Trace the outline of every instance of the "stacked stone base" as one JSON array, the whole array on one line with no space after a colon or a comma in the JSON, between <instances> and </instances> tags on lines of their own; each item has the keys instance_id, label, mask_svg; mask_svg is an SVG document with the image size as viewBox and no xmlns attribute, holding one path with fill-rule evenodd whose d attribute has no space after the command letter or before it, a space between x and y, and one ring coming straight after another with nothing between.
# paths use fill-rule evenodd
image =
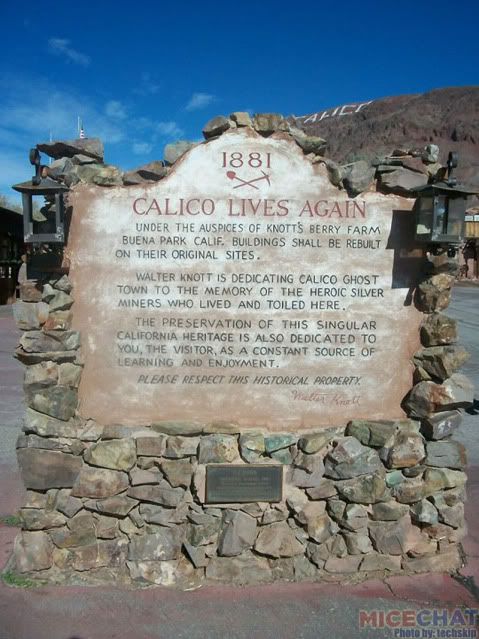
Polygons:
<instances>
[{"instance_id":1,"label":"stacked stone base","mask_svg":"<svg viewBox=\"0 0 479 639\"><path fill-rule=\"evenodd\" d=\"M410 420L391 422L352 421L344 428L305 434L246 432L239 434L231 424L225 432L214 432L215 425L160 423L147 427L103 426L74 417L64 421L29 409L18 445L18 459L28 491L21 513L23 528L15 543L15 570L52 581L89 581L112 579L116 581L193 587L206 581L244 584L277 581L353 581L391 574L456 570L461 564L460 542L465 533L464 514L465 457L463 445L451 440L427 441L421 433L421 422ZM249 464L282 464L284 477L282 502L214 505L205 504L205 468L212 463Z\"/></svg>"}]
</instances>

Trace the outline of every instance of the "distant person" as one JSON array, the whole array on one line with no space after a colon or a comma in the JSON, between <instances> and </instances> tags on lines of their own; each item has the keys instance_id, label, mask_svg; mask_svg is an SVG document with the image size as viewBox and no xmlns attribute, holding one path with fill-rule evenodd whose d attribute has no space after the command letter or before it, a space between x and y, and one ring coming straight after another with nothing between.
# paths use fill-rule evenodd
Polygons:
<instances>
[{"instance_id":1,"label":"distant person","mask_svg":"<svg viewBox=\"0 0 479 639\"><path fill-rule=\"evenodd\" d=\"M462 252L465 264L467 268L466 275L467 279L476 279L477 248L475 239L470 239L472 240L467 240Z\"/></svg>"}]
</instances>

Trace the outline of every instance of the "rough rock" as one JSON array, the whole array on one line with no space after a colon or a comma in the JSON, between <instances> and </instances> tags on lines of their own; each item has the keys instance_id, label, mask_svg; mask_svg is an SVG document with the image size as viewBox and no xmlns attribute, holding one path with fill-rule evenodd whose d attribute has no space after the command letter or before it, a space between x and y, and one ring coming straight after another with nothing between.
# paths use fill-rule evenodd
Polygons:
<instances>
[{"instance_id":1,"label":"rough rock","mask_svg":"<svg viewBox=\"0 0 479 639\"><path fill-rule=\"evenodd\" d=\"M429 347L445 345L451 344L457 341L457 324L456 320L450 318L445 315L438 313L432 313L431 315L427 316L422 325L420 330L421 340L424 346Z\"/></svg>"},{"instance_id":2,"label":"rough rock","mask_svg":"<svg viewBox=\"0 0 479 639\"><path fill-rule=\"evenodd\" d=\"M45 570L49 569L53 564L53 545L47 533L39 531L33 532L22 532L17 535L14 545L14 556L17 570L22 573Z\"/></svg>"},{"instance_id":3,"label":"rough rock","mask_svg":"<svg viewBox=\"0 0 479 639\"><path fill-rule=\"evenodd\" d=\"M214 543L217 539L218 534L220 530L222 521L220 517L215 517L203 514L200 519L196 519L195 523L189 526L187 532L187 536L188 542L194 546L202 546Z\"/></svg>"},{"instance_id":4,"label":"rough rock","mask_svg":"<svg viewBox=\"0 0 479 639\"><path fill-rule=\"evenodd\" d=\"M393 572L399 572L401 568L401 556L387 555L375 553L368 553L364 558L359 569L366 572L381 571L387 570Z\"/></svg>"},{"instance_id":5,"label":"rough rock","mask_svg":"<svg viewBox=\"0 0 479 639\"><path fill-rule=\"evenodd\" d=\"M311 488L307 489L306 492L310 499L315 500L326 499L333 496L337 495L337 491L336 486L334 481L323 477L318 486Z\"/></svg>"},{"instance_id":6,"label":"rough rock","mask_svg":"<svg viewBox=\"0 0 479 639\"><path fill-rule=\"evenodd\" d=\"M461 471L444 468L429 468L425 471L424 478L424 495L427 496L432 495L444 489L455 488L464 486L467 480L467 477L465 473Z\"/></svg>"},{"instance_id":7,"label":"rough rock","mask_svg":"<svg viewBox=\"0 0 479 639\"><path fill-rule=\"evenodd\" d=\"M438 521L438 514L437 510L431 502L426 499L424 499L412 505L410 510L412 519L415 523L422 524L436 524Z\"/></svg>"},{"instance_id":8,"label":"rough rock","mask_svg":"<svg viewBox=\"0 0 479 639\"><path fill-rule=\"evenodd\" d=\"M117 167L111 165L93 164L89 164L87 165L81 165L76 167L76 176L82 182L86 184L95 184L101 186L114 186L122 184L122 175L120 171Z\"/></svg>"},{"instance_id":9,"label":"rough rock","mask_svg":"<svg viewBox=\"0 0 479 639\"><path fill-rule=\"evenodd\" d=\"M449 468L458 470L462 470L466 467L467 463L466 449L462 443L455 441L443 441L439 442L427 442L427 456L425 462L428 466Z\"/></svg>"},{"instance_id":10,"label":"rough rock","mask_svg":"<svg viewBox=\"0 0 479 639\"><path fill-rule=\"evenodd\" d=\"M71 492L72 496L79 497L101 498L110 497L122 492L128 488L129 483L128 476L125 472L91 467L87 466L83 466L74 484Z\"/></svg>"},{"instance_id":11,"label":"rough rock","mask_svg":"<svg viewBox=\"0 0 479 639\"><path fill-rule=\"evenodd\" d=\"M246 433L239 436L239 445L241 457L246 461L250 463L257 461L265 451L264 435L260 433Z\"/></svg>"},{"instance_id":12,"label":"rough rock","mask_svg":"<svg viewBox=\"0 0 479 639\"><path fill-rule=\"evenodd\" d=\"M156 182L166 177L168 171L161 161L153 161L123 174L123 184L128 185L133 185L148 182Z\"/></svg>"},{"instance_id":13,"label":"rough rock","mask_svg":"<svg viewBox=\"0 0 479 639\"><path fill-rule=\"evenodd\" d=\"M123 539L114 539L116 540L97 541L93 544L70 549L73 569L80 572L95 569L102 567L119 567L125 564L127 541Z\"/></svg>"},{"instance_id":14,"label":"rough rock","mask_svg":"<svg viewBox=\"0 0 479 639\"><path fill-rule=\"evenodd\" d=\"M408 506L405 504L399 503L395 501L390 501L386 502L374 504L373 503L371 516L373 520L388 521L394 521L400 519L409 512Z\"/></svg>"},{"instance_id":15,"label":"rough rock","mask_svg":"<svg viewBox=\"0 0 479 639\"><path fill-rule=\"evenodd\" d=\"M247 552L240 556L232 558L212 557L206 568L206 579L228 584L243 585L262 583L272 581L271 569L268 560L264 557L259 557Z\"/></svg>"},{"instance_id":16,"label":"rough rock","mask_svg":"<svg viewBox=\"0 0 479 639\"><path fill-rule=\"evenodd\" d=\"M370 536L376 550L384 554L395 555L403 555L413 549L418 540L419 529L415 528L411 523L409 514L396 521L388 522L370 522L369 529Z\"/></svg>"},{"instance_id":17,"label":"rough rock","mask_svg":"<svg viewBox=\"0 0 479 639\"><path fill-rule=\"evenodd\" d=\"M50 313L68 310L72 305L74 300L69 294L64 291L53 288L50 284L45 284L43 288L42 301L48 303Z\"/></svg>"},{"instance_id":18,"label":"rough rock","mask_svg":"<svg viewBox=\"0 0 479 639\"><path fill-rule=\"evenodd\" d=\"M288 465L292 464L293 460L293 455L290 449L281 449L270 453L270 457L274 460L280 464L284 465Z\"/></svg>"},{"instance_id":19,"label":"rough rock","mask_svg":"<svg viewBox=\"0 0 479 639\"><path fill-rule=\"evenodd\" d=\"M140 435L134 438L136 439L137 456L154 457L160 457L165 454L166 444L166 437L161 435L151 436L147 436ZM187 445L179 444L175 441L171 441L168 457L181 457L183 451ZM107 438L105 434L103 438ZM170 440L174 439L176 438L170 438Z\"/></svg>"},{"instance_id":20,"label":"rough rock","mask_svg":"<svg viewBox=\"0 0 479 639\"><path fill-rule=\"evenodd\" d=\"M147 524L157 524L162 526L171 527L177 524L185 523L187 519L188 509L188 504L184 503L180 503L176 508L166 507L158 505L146 504L140 504L140 512L141 516Z\"/></svg>"},{"instance_id":21,"label":"rough rock","mask_svg":"<svg viewBox=\"0 0 479 639\"><path fill-rule=\"evenodd\" d=\"M136 463L136 447L133 439L122 439L118 440L101 441L92 445L85 453L84 457L86 462L92 465L115 470L120 470L129 471Z\"/></svg>"},{"instance_id":22,"label":"rough rock","mask_svg":"<svg viewBox=\"0 0 479 639\"><path fill-rule=\"evenodd\" d=\"M230 119L236 123L238 127L252 127L253 125L251 118L248 112L235 112L230 115Z\"/></svg>"},{"instance_id":23,"label":"rough rock","mask_svg":"<svg viewBox=\"0 0 479 639\"><path fill-rule=\"evenodd\" d=\"M433 413L443 411L449 411L453 409L470 406L473 402L474 385L464 375L456 373L442 384L437 384L433 382L425 381L414 386L405 403L405 406L411 416L419 418L427 417Z\"/></svg>"},{"instance_id":24,"label":"rough rock","mask_svg":"<svg viewBox=\"0 0 479 639\"><path fill-rule=\"evenodd\" d=\"M290 127L290 132L294 140L301 148L305 154L313 153L316 155L323 155L327 147L327 141L318 136L307 135L304 131L295 127Z\"/></svg>"},{"instance_id":25,"label":"rough rock","mask_svg":"<svg viewBox=\"0 0 479 639\"><path fill-rule=\"evenodd\" d=\"M172 436L167 439L167 445L163 456L170 458L179 458L187 456L193 456L197 454L197 451L200 440L198 437L192 437Z\"/></svg>"},{"instance_id":26,"label":"rough rock","mask_svg":"<svg viewBox=\"0 0 479 639\"><path fill-rule=\"evenodd\" d=\"M22 520L23 524L22 528L26 530L39 530L55 528L63 526L66 522L65 518L61 513L53 511L45 512L39 509L27 508L22 508L20 511L20 516Z\"/></svg>"},{"instance_id":27,"label":"rough rock","mask_svg":"<svg viewBox=\"0 0 479 639\"><path fill-rule=\"evenodd\" d=\"M235 461L239 456L237 437L230 435L213 434L202 437L200 441L199 450L199 464L216 463L227 463Z\"/></svg>"},{"instance_id":28,"label":"rough rock","mask_svg":"<svg viewBox=\"0 0 479 639\"><path fill-rule=\"evenodd\" d=\"M202 423L190 421L166 420L158 422L152 424L152 430L159 433L177 436L182 435L189 435L189 436L201 434L204 429L204 424Z\"/></svg>"},{"instance_id":29,"label":"rough rock","mask_svg":"<svg viewBox=\"0 0 479 639\"><path fill-rule=\"evenodd\" d=\"M373 550L372 544L367 532L367 528L357 532L346 532L342 534L346 544L349 555L357 555L366 554L372 552Z\"/></svg>"},{"instance_id":30,"label":"rough rock","mask_svg":"<svg viewBox=\"0 0 479 639\"><path fill-rule=\"evenodd\" d=\"M443 382L450 377L469 359L470 355L462 346L452 345L438 346L429 347L418 352L414 356L413 361L437 381Z\"/></svg>"},{"instance_id":31,"label":"rough rock","mask_svg":"<svg viewBox=\"0 0 479 639\"><path fill-rule=\"evenodd\" d=\"M29 303L22 301L18 301L12 305L14 320L20 330L31 330L40 328L45 323L48 318L49 310L49 306L45 302Z\"/></svg>"},{"instance_id":32,"label":"rough rock","mask_svg":"<svg viewBox=\"0 0 479 639\"><path fill-rule=\"evenodd\" d=\"M263 135L270 135L276 131L289 128L282 115L273 113L261 113L259 114L255 114L253 118L253 126L256 131Z\"/></svg>"},{"instance_id":33,"label":"rough rock","mask_svg":"<svg viewBox=\"0 0 479 639\"><path fill-rule=\"evenodd\" d=\"M385 421L353 420L347 424L346 435L352 436L359 440L364 445L376 448L381 448L391 444L398 429L404 424L403 422Z\"/></svg>"},{"instance_id":34,"label":"rough rock","mask_svg":"<svg viewBox=\"0 0 479 639\"><path fill-rule=\"evenodd\" d=\"M286 434L276 434L272 435L265 436L265 449L268 454L270 454L273 452L287 448L296 442L296 438L294 435Z\"/></svg>"},{"instance_id":35,"label":"rough rock","mask_svg":"<svg viewBox=\"0 0 479 639\"><path fill-rule=\"evenodd\" d=\"M55 450L76 455L80 455L86 446L81 442L77 440L71 440L64 438L44 438L33 434L27 435L20 434L16 444L17 449L22 448L27 448Z\"/></svg>"},{"instance_id":36,"label":"rough rock","mask_svg":"<svg viewBox=\"0 0 479 639\"><path fill-rule=\"evenodd\" d=\"M220 135L226 131L231 127L231 123L229 119L223 116L216 116L207 122L202 131L205 139L209 139Z\"/></svg>"},{"instance_id":37,"label":"rough rock","mask_svg":"<svg viewBox=\"0 0 479 639\"><path fill-rule=\"evenodd\" d=\"M440 151L439 147L435 144L428 144L424 149L421 157L423 162L429 164L439 163L439 155Z\"/></svg>"},{"instance_id":38,"label":"rough rock","mask_svg":"<svg viewBox=\"0 0 479 639\"><path fill-rule=\"evenodd\" d=\"M341 171L344 185L350 196L353 197L367 190L374 178L375 170L369 163L363 160L360 160L341 167Z\"/></svg>"},{"instance_id":39,"label":"rough rock","mask_svg":"<svg viewBox=\"0 0 479 639\"><path fill-rule=\"evenodd\" d=\"M79 154L94 158L102 162L104 153L103 150L103 144L99 138L85 138L68 141L56 141L41 143L37 144L37 149L41 152L45 153L50 157L57 159L66 157L71 158Z\"/></svg>"},{"instance_id":40,"label":"rough rock","mask_svg":"<svg viewBox=\"0 0 479 639\"><path fill-rule=\"evenodd\" d=\"M162 481L159 485L154 486L146 485L129 488L127 494L131 497L143 501L154 503L173 508L179 505L183 499L185 492L183 488L172 488L166 481Z\"/></svg>"},{"instance_id":41,"label":"rough rock","mask_svg":"<svg viewBox=\"0 0 479 639\"><path fill-rule=\"evenodd\" d=\"M348 480L338 481L336 485L339 495L343 497L348 501L355 503L372 504L381 501L388 500L389 494L384 477L383 473L375 473L367 475L361 475Z\"/></svg>"},{"instance_id":42,"label":"rough rock","mask_svg":"<svg viewBox=\"0 0 479 639\"><path fill-rule=\"evenodd\" d=\"M289 516L289 512L286 506L284 506L281 504L271 504L264 512L262 516L261 523L264 525L286 520Z\"/></svg>"},{"instance_id":43,"label":"rough rock","mask_svg":"<svg viewBox=\"0 0 479 639\"><path fill-rule=\"evenodd\" d=\"M34 433L42 437L66 437L74 438L79 436L81 431L81 425L75 420L71 420L67 422L53 418L49 416L27 408L25 415L23 430L27 433Z\"/></svg>"},{"instance_id":44,"label":"rough rock","mask_svg":"<svg viewBox=\"0 0 479 639\"><path fill-rule=\"evenodd\" d=\"M157 484L162 477L161 473L158 471L152 471L139 469L133 469L130 473L130 477L131 485L134 486L152 484Z\"/></svg>"},{"instance_id":45,"label":"rough rock","mask_svg":"<svg viewBox=\"0 0 479 639\"><path fill-rule=\"evenodd\" d=\"M82 367L68 362L64 362L66 363L61 363L58 367L58 382L60 386L67 386L73 388L77 388L79 384L82 372Z\"/></svg>"},{"instance_id":46,"label":"rough rock","mask_svg":"<svg viewBox=\"0 0 479 639\"><path fill-rule=\"evenodd\" d=\"M362 560L362 555L357 556L337 557L329 557L325 563L324 568L327 572L337 574L345 574L354 573L358 571L360 564Z\"/></svg>"},{"instance_id":47,"label":"rough rock","mask_svg":"<svg viewBox=\"0 0 479 639\"><path fill-rule=\"evenodd\" d=\"M56 180L61 180L67 174L73 171L74 167L74 164L71 158L63 157L53 161L48 167L48 176ZM93 161L93 158L87 158L91 161Z\"/></svg>"},{"instance_id":48,"label":"rough rock","mask_svg":"<svg viewBox=\"0 0 479 639\"><path fill-rule=\"evenodd\" d=\"M58 311L50 312L49 316L44 325L43 326L44 331L55 331L62 330L60 331L70 330L72 324L73 314L71 310L64 310L62 311Z\"/></svg>"},{"instance_id":49,"label":"rough rock","mask_svg":"<svg viewBox=\"0 0 479 639\"><path fill-rule=\"evenodd\" d=\"M60 420L67 421L74 416L78 402L78 395L77 390L66 386L57 385L34 391L27 399L30 407L41 413L45 414Z\"/></svg>"},{"instance_id":50,"label":"rough rock","mask_svg":"<svg viewBox=\"0 0 479 639\"><path fill-rule=\"evenodd\" d=\"M325 457L325 476L334 479L348 479L362 475L367 475L382 469L382 463L376 451L368 447L363 446L355 437L345 437L338 439L336 445L330 453Z\"/></svg>"},{"instance_id":51,"label":"rough rock","mask_svg":"<svg viewBox=\"0 0 479 639\"><path fill-rule=\"evenodd\" d=\"M399 431L395 436L393 444L389 447L381 449L380 456L387 467L392 469L412 467L420 463L425 458L425 451L423 439L419 433L412 431Z\"/></svg>"},{"instance_id":52,"label":"rough rock","mask_svg":"<svg viewBox=\"0 0 479 639\"><path fill-rule=\"evenodd\" d=\"M401 195L405 195L410 197L415 196L418 188L424 186L428 183L428 179L427 175L401 167L398 168L390 172L380 174L380 187L386 191L389 192Z\"/></svg>"},{"instance_id":53,"label":"rough rock","mask_svg":"<svg viewBox=\"0 0 479 639\"><path fill-rule=\"evenodd\" d=\"M421 431L428 440L440 440L452 434L462 423L462 413L458 410L441 412L424 418L421 423Z\"/></svg>"},{"instance_id":54,"label":"rough rock","mask_svg":"<svg viewBox=\"0 0 479 639\"><path fill-rule=\"evenodd\" d=\"M55 508L60 512L69 518L74 517L79 511L82 507L82 503L81 499L76 498L70 495L70 490L63 489L58 492L55 503Z\"/></svg>"},{"instance_id":55,"label":"rough rock","mask_svg":"<svg viewBox=\"0 0 479 639\"><path fill-rule=\"evenodd\" d=\"M73 486L77 478L82 466L82 460L78 457L60 452L41 449L29 448L22 448L17 450L17 457L22 476L23 481L26 487L36 490L47 490L51 488L67 488Z\"/></svg>"},{"instance_id":56,"label":"rough rock","mask_svg":"<svg viewBox=\"0 0 479 639\"><path fill-rule=\"evenodd\" d=\"M222 527L218 542L218 554L221 556L226 556L230 557L239 555L246 550L251 548L255 541L257 524L256 519L241 511L226 510L223 514Z\"/></svg>"},{"instance_id":57,"label":"rough rock","mask_svg":"<svg viewBox=\"0 0 479 639\"><path fill-rule=\"evenodd\" d=\"M267 526L261 527L254 547L255 551L261 554L276 558L281 557L290 557L304 553L304 547L296 538L293 531L286 522L278 522Z\"/></svg>"},{"instance_id":58,"label":"rough rock","mask_svg":"<svg viewBox=\"0 0 479 639\"><path fill-rule=\"evenodd\" d=\"M392 492L393 496L398 500L398 502L407 504L416 502L422 499L425 495L424 488L425 488L423 478L420 476L412 478L406 478L397 485L393 487Z\"/></svg>"},{"instance_id":59,"label":"rough rock","mask_svg":"<svg viewBox=\"0 0 479 639\"><path fill-rule=\"evenodd\" d=\"M438 519L433 523L437 523L438 520L443 523L448 525L454 528L458 528L464 526L464 502L459 502L447 504L446 490L446 493L442 493L435 495L431 498L438 512Z\"/></svg>"},{"instance_id":60,"label":"rough rock","mask_svg":"<svg viewBox=\"0 0 479 639\"><path fill-rule=\"evenodd\" d=\"M209 562L209 559L206 555L204 547L194 546L184 541L183 547L188 557L191 561L195 568L203 568L207 566Z\"/></svg>"},{"instance_id":61,"label":"rough rock","mask_svg":"<svg viewBox=\"0 0 479 639\"><path fill-rule=\"evenodd\" d=\"M24 388L27 393L54 385L58 382L59 367L55 362L48 361L30 366L25 369Z\"/></svg>"},{"instance_id":62,"label":"rough rock","mask_svg":"<svg viewBox=\"0 0 479 639\"><path fill-rule=\"evenodd\" d=\"M333 433L326 431L325 432L315 433L304 435L299 439L298 444L299 449L308 454L313 454L318 452L324 448L331 440L333 437Z\"/></svg>"},{"instance_id":63,"label":"rough rock","mask_svg":"<svg viewBox=\"0 0 479 639\"><path fill-rule=\"evenodd\" d=\"M144 561L161 560L161 561L179 558L183 541L184 531L180 526L173 528L164 528L154 533L132 538L129 545L128 552L128 560L133 561Z\"/></svg>"},{"instance_id":64,"label":"rough rock","mask_svg":"<svg viewBox=\"0 0 479 639\"><path fill-rule=\"evenodd\" d=\"M425 313L434 313L445 309L449 305L451 293L451 288L454 282L455 276L445 273L439 273L432 276L424 281L420 282L416 290L415 299L415 303L419 310Z\"/></svg>"},{"instance_id":65,"label":"rough rock","mask_svg":"<svg viewBox=\"0 0 479 639\"><path fill-rule=\"evenodd\" d=\"M20 300L27 302L38 302L42 301L42 295L43 287L41 283L36 280L26 280L19 283Z\"/></svg>"},{"instance_id":66,"label":"rough rock","mask_svg":"<svg viewBox=\"0 0 479 639\"><path fill-rule=\"evenodd\" d=\"M46 332L40 331L29 331L22 336L19 343L21 348L27 353L48 353L58 351L74 351L78 349L80 345L80 334L76 331L50 331Z\"/></svg>"},{"instance_id":67,"label":"rough rock","mask_svg":"<svg viewBox=\"0 0 479 639\"><path fill-rule=\"evenodd\" d=\"M165 161L170 165L172 165L176 162L186 153L191 149L198 145L197 143L189 141L181 140L176 142L165 145L163 156Z\"/></svg>"},{"instance_id":68,"label":"rough rock","mask_svg":"<svg viewBox=\"0 0 479 639\"><path fill-rule=\"evenodd\" d=\"M173 487L188 487L190 486L194 468L188 459L180 459L178 460L164 460L161 464L161 469L169 483Z\"/></svg>"},{"instance_id":69,"label":"rough rock","mask_svg":"<svg viewBox=\"0 0 479 639\"><path fill-rule=\"evenodd\" d=\"M425 557L415 558L407 558L403 559L402 566L407 572L418 573L428 573L432 572L451 573L456 572L462 565L462 560L459 551L457 547L454 547L449 550L441 553Z\"/></svg>"},{"instance_id":70,"label":"rough rock","mask_svg":"<svg viewBox=\"0 0 479 639\"><path fill-rule=\"evenodd\" d=\"M322 543L338 532L338 527L331 519L324 509L324 502L309 502L302 510L299 514L298 520L305 525L309 538L318 543Z\"/></svg>"},{"instance_id":71,"label":"rough rock","mask_svg":"<svg viewBox=\"0 0 479 639\"><path fill-rule=\"evenodd\" d=\"M102 514L120 517L125 517L139 502L125 495L117 495L115 496L100 500L87 500L85 503L85 508Z\"/></svg>"}]
</instances>

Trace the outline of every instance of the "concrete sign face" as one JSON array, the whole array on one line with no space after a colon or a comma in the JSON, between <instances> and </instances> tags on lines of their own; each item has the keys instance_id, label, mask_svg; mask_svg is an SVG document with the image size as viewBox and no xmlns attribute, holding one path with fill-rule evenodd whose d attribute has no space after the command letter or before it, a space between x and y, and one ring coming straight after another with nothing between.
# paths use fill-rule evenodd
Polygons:
<instances>
[{"instance_id":1,"label":"concrete sign face","mask_svg":"<svg viewBox=\"0 0 479 639\"><path fill-rule=\"evenodd\" d=\"M103 423L145 424L163 421L235 422L244 427L260 426L279 431L343 424L351 418L388 419L404 417L400 404L412 383L411 356L419 346L418 331L421 314L405 302L408 290L392 284L396 249L390 248L393 215L408 215L409 201L368 191L353 199L330 183L324 163L312 164L290 137L278 134L266 139L249 130L227 132L219 138L194 148L176 164L170 175L159 183L119 188L77 187L72 199L74 213L68 249L75 297L73 326L81 331L85 365L80 388L80 414Z\"/></svg>"}]
</instances>

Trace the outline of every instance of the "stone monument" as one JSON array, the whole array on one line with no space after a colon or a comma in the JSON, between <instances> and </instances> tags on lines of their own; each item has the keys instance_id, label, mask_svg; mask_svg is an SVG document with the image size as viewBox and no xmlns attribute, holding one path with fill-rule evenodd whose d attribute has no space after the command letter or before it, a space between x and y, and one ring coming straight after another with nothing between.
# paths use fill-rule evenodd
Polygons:
<instances>
[{"instance_id":1,"label":"stone monument","mask_svg":"<svg viewBox=\"0 0 479 639\"><path fill-rule=\"evenodd\" d=\"M169 146L166 159L124 174L103 162L103 152L95 140L38 145L56 158L49 174L69 186L69 235L63 253L63 272L24 282L15 313L23 333L16 355L26 365L25 386L27 413L18 445L18 461L28 490L12 564L17 571L56 581L92 579L192 587L205 582L254 583L278 580L357 580L379 575L456 569L461 563L460 541L464 533L465 451L450 435L460 423L460 409L472 403L472 385L457 371L468 355L456 343L455 323L440 312L448 305L454 267L446 257L428 259L414 242L413 191L380 188L374 168L362 162L342 168L324 156L325 140L307 136L278 115L237 113L207 123L204 144Z\"/></svg>"}]
</instances>

